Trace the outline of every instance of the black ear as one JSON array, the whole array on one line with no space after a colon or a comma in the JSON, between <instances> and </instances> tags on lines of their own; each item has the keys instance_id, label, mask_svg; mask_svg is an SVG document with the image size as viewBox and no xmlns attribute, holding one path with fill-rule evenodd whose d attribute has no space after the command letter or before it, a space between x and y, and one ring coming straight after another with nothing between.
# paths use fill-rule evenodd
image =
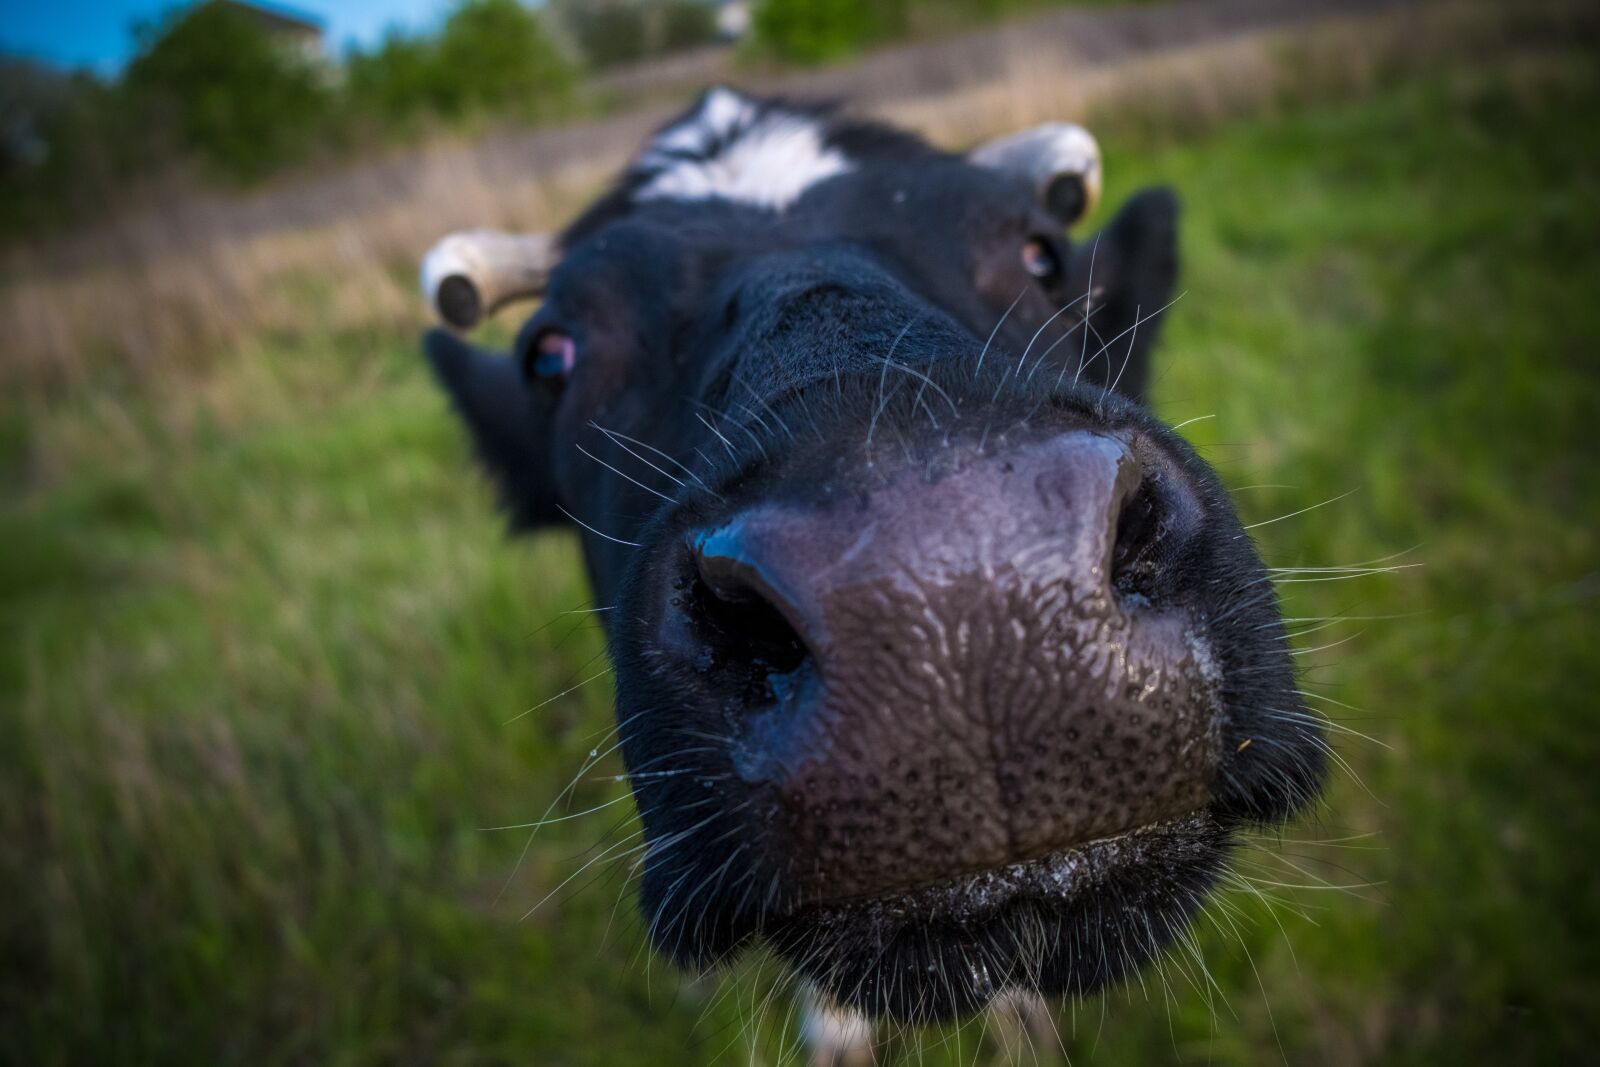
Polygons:
<instances>
[{"instance_id":1,"label":"black ear","mask_svg":"<svg viewBox=\"0 0 1600 1067\"><path fill-rule=\"evenodd\" d=\"M529 387L515 359L475 347L446 330L434 329L425 334L423 348L436 376L471 433L477 455L495 483L513 533L564 520L556 502L554 481L550 466L551 434L558 395Z\"/></svg>"},{"instance_id":2,"label":"black ear","mask_svg":"<svg viewBox=\"0 0 1600 1067\"><path fill-rule=\"evenodd\" d=\"M1169 188L1149 188L1132 195L1109 224L1096 235L1081 240L1072 252L1066 293L1096 292L1090 322L1092 328L1081 380L1104 387L1115 383L1116 391L1143 403L1146 399L1150 354L1174 291L1177 274L1177 198Z\"/></svg>"}]
</instances>

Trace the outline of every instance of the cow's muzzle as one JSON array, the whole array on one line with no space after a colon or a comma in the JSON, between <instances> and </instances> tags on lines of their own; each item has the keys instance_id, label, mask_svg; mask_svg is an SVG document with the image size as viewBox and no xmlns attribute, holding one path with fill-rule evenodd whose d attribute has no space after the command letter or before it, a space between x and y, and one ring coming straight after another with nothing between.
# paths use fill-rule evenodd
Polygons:
<instances>
[{"instance_id":1,"label":"cow's muzzle","mask_svg":"<svg viewBox=\"0 0 1600 1067\"><path fill-rule=\"evenodd\" d=\"M1150 479L1129 443L1112 435L1076 429L996 456L975 453L938 477L910 467L870 487L799 503L760 503L688 536L693 578L667 613L664 644L715 669L737 668L753 679L733 738L732 767L750 790L770 799L769 842L788 858L799 907L868 899L1033 860L1201 811L1208 805L1220 745L1216 680L1205 641L1187 611L1159 607L1139 592L1140 569L1174 551L1193 505L1180 487Z\"/></svg>"}]
</instances>

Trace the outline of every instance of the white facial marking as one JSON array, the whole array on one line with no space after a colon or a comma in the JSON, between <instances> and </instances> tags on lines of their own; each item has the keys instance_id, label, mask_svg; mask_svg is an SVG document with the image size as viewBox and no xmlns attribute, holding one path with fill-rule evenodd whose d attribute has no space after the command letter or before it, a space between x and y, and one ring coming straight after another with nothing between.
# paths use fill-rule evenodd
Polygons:
<instances>
[{"instance_id":1,"label":"white facial marking","mask_svg":"<svg viewBox=\"0 0 1600 1067\"><path fill-rule=\"evenodd\" d=\"M750 125L758 111L752 102L725 87L717 86L706 94L698 110L656 136L647 148L642 162L648 166L654 157L664 157L670 163L675 154L684 153L706 156L716 141L728 139L739 127Z\"/></svg>"},{"instance_id":2,"label":"white facial marking","mask_svg":"<svg viewBox=\"0 0 1600 1067\"><path fill-rule=\"evenodd\" d=\"M720 198L781 211L818 181L849 171L852 166L842 153L823 144L821 123L812 116L776 108L765 110L731 90L720 87L709 91L697 112L655 137L637 165L653 175L634 193L636 199L671 199L690 200Z\"/></svg>"}]
</instances>

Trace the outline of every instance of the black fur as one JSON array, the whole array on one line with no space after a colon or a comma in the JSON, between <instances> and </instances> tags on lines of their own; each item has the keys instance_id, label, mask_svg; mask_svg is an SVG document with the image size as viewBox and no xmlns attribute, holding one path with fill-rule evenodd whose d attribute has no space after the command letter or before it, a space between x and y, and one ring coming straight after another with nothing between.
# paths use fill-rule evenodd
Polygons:
<instances>
[{"instance_id":1,"label":"black fur","mask_svg":"<svg viewBox=\"0 0 1600 1067\"><path fill-rule=\"evenodd\" d=\"M520 366L501 355L465 344L451 334L440 331L428 335L424 350L437 378L471 432L478 457L495 482L512 531L519 532L563 519L549 490L552 483L546 429L559 398L549 391L528 389Z\"/></svg>"}]
</instances>

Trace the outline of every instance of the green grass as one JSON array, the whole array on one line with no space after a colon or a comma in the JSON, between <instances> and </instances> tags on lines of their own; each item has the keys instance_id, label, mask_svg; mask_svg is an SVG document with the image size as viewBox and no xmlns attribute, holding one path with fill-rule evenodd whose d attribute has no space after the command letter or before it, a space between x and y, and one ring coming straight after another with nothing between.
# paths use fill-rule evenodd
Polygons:
<instances>
[{"instance_id":1,"label":"green grass","mask_svg":"<svg viewBox=\"0 0 1600 1067\"><path fill-rule=\"evenodd\" d=\"M204 381L158 388L120 380L0 417L0 960L0 1062L680 1064L752 1058L742 1027L773 978L753 965L720 990L647 965L617 867L599 862L529 916L528 909L633 826L627 803L544 829L518 864L527 834L481 828L535 820L610 729L608 678L518 715L597 671L601 640L587 616L579 560L567 535L505 541L457 429L407 338L317 335L277 341L230 353ZM1245 861L1267 899L1236 889L1199 934L1217 988L1202 996L1186 959L1062 1016L1074 1062L1568 1063L1588 1052L1600 997L1600 728L1596 721L1600 503L1600 318L1592 245L1600 227L1600 166L1591 149L1600 80L1590 59L1567 53L1534 69L1450 68L1345 103L1295 104L1188 139L1106 136L1114 203L1137 183L1171 181L1184 196L1185 289L1159 357L1158 404L1219 466L1237 498L1248 522L1347 497L1257 531L1272 564L1338 565L1404 553L1399 575L1283 586L1290 616L1367 615L1303 636L1305 677L1319 707L1380 743L1338 735L1347 763L1318 815ZM614 755L576 785L574 812L622 795ZM923 1062L988 1062L971 1027ZM759 1063L777 1059L781 1009L756 1031ZM1322 881L1359 890L1288 889L1265 883Z\"/></svg>"}]
</instances>

